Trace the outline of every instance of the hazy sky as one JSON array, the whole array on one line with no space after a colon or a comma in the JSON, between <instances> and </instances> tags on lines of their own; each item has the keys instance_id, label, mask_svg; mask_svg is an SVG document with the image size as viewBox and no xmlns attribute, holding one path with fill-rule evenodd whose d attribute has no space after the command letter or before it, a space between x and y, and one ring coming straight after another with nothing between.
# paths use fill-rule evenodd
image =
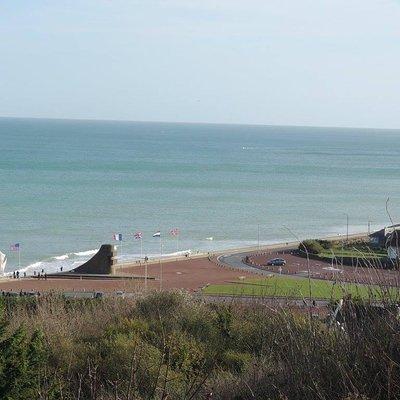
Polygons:
<instances>
[{"instance_id":1,"label":"hazy sky","mask_svg":"<svg viewBox=\"0 0 400 400\"><path fill-rule=\"evenodd\" d=\"M72 0L0 0L0 116L22 116L43 117L246 123L299 125L350 126L400 128L400 1L391 0Z\"/></svg>"}]
</instances>

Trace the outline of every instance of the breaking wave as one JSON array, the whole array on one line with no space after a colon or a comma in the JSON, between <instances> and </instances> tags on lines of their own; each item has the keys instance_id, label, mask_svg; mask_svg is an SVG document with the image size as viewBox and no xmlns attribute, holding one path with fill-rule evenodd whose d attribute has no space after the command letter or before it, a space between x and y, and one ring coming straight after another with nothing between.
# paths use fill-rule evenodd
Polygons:
<instances>
[{"instance_id":1,"label":"breaking wave","mask_svg":"<svg viewBox=\"0 0 400 400\"><path fill-rule=\"evenodd\" d=\"M37 261L21 268L15 267L11 271L7 271L4 275L12 275L14 269L16 271L18 270L20 274L26 273L26 275L30 276L40 272L43 270L46 273L66 272L82 264L91 258L99 250L89 250L73 253L68 253L60 255L47 258L40 261Z\"/></svg>"},{"instance_id":2,"label":"breaking wave","mask_svg":"<svg viewBox=\"0 0 400 400\"><path fill-rule=\"evenodd\" d=\"M96 250L91 250L79 252L73 253L75 256L90 256L96 254L98 251L98 249L94 249Z\"/></svg>"},{"instance_id":3,"label":"breaking wave","mask_svg":"<svg viewBox=\"0 0 400 400\"><path fill-rule=\"evenodd\" d=\"M54 259L59 260L64 260L69 258L69 254L66 254L62 255L53 257Z\"/></svg>"}]
</instances>

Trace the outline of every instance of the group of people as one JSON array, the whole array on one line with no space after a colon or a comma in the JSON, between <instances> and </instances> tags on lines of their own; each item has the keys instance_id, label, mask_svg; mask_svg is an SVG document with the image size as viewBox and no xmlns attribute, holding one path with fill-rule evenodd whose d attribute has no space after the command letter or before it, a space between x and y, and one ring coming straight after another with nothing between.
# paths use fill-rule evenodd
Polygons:
<instances>
[{"instance_id":1,"label":"group of people","mask_svg":"<svg viewBox=\"0 0 400 400\"><path fill-rule=\"evenodd\" d=\"M46 274L43 268L38 274L35 270L34 273L34 277L38 277L36 278L41 279L47 280L47 272ZM18 271L14 271L13 274L13 279L19 279L21 276L20 272ZM23 275L23 277L26 278L27 276L26 272L24 270ZM62 272L62 269L61 270Z\"/></svg>"},{"instance_id":2,"label":"group of people","mask_svg":"<svg viewBox=\"0 0 400 400\"><path fill-rule=\"evenodd\" d=\"M20 277L20 272L18 271L14 271L13 274L13 279L19 279ZM23 272L23 276L25 279L26 275L26 272Z\"/></svg>"},{"instance_id":3,"label":"group of people","mask_svg":"<svg viewBox=\"0 0 400 400\"><path fill-rule=\"evenodd\" d=\"M43 268L37 275L35 270L34 273L34 277L38 277L36 278L41 279L47 280L47 272L46 274Z\"/></svg>"}]
</instances>

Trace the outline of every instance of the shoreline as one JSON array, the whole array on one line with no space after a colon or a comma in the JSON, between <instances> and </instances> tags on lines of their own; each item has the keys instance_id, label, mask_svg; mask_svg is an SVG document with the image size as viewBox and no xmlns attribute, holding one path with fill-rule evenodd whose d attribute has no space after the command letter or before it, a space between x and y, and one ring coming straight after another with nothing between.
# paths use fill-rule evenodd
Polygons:
<instances>
[{"instance_id":1,"label":"shoreline","mask_svg":"<svg viewBox=\"0 0 400 400\"><path fill-rule=\"evenodd\" d=\"M298 246L300 241L277 241L265 244L244 246L238 247L227 247L216 250L208 251L199 251L189 253L190 249L180 251L180 256L174 253L160 257L155 255L147 260L147 265L172 262L176 262L186 260L193 260L205 258L211 256L219 256L229 254L274 250L280 248ZM57 259L58 256L50 256L39 261L35 261L25 266L11 270L6 270L4 276L0 278L6 280L12 277L13 272L19 271L21 273L33 267L38 271L47 263L61 261L65 259ZM114 266L117 270L141 265L145 265L144 258L137 257L119 262L117 260ZM67 272L74 268L78 267L90 259L99 249L87 251L66 253L62 256L68 254L78 255L90 252L90 257L85 260L82 260L81 264L77 265L75 260L66 270L65 266L62 271ZM347 234L321 237L316 239L336 241L337 240L346 240ZM368 236L367 232L353 233L348 235L350 239L362 238ZM58 268L57 270L46 270L47 273L52 274L60 272ZM33 268L31 272L27 272L27 277L33 277ZM188 258L182 253L189 252ZM122 257L127 256L122 253Z\"/></svg>"},{"instance_id":2,"label":"shoreline","mask_svg":"<svg viewBox=\"0 0 400 400\"><path fill-rule=\"evenodd\" d=\"M147 263L143 262L139 262L142 260L127 261L119 263L118 262L113 266L116 270L138 266L146 264L151 265L163 263L176 262L187 260L193 260L216 256L217 257L227 254L248 253L252 252L273 250L282 249L287 249L297 247L300 243L300 241L292 241L288 242L280 242L264 245L249 246L237 248L227 249L204 253L192 254L188 257L184 256L158 257L149 259ZM347 235L343 233L342 235L330 236L319 238L317 238L318 240L339 241L347 240ZM361 232L359 233L349 234L348 239L351 240L360 239L368 237L368 232Z\"/></svg>"},{"instance_id":3,"label":"shoreline","mask_svg":"<svg viewBox=\"0 0 400 400\"><path fill-rule=\"evenodd\" d=\"M215 252L211 254L197 254L191 257L173 257L169 259L153 260L147 263L130 262L116 265L114 275L76 274L72 280L70 276L54 275L46 279L39 279L30 277L15 279L6 278L0 281L0 291L13 292L15 296L19 292L26 293L33 292L40 293L57 292L61 294L77 296L99 293L106 296L128 296L148 291L169 290L181 290L191 293L202 293L202 290L210 285L220 285L264 276L268 277L275 275L269 271L265 271L243 264L243 258L247 255L253 255L257 257L265 257L266 253L279 253L283 250L295 249L298 245L299 241L283 242L261 246L251 246ZM347 240L347 235L324 237L323 240L340 241ZM349 240L366 238L366 233L356 233L348 236ZM304 260L295 260L288 263L305 270ZM303 271L297 271L292 277L300 279L304 278ZM317 265L323 269L324 265ZM318 279L317 275L312 277Z\"/></svg>"},{"instance_id":4,"label":"shoreline","mask_svg":"<svg viewBox=\"0 0 400 400\"><path fill-rule=\"evenodd\" d=\"M190 292L198 292L207 285L220 284L244 278L255 277L258 273L251 270L243 270L221 267L214 259L226 255L240 257L244 253L254 253L278 250L297 247L299 241L283 242L261 246L250 246L228 250L227 249L212 253L197 254L190 257L174 257L160 260L160 259L151 260L147 263L130 262L116 265L115 276L122 279L107 279L107 276L85 276L85 280L77 274L76 279L68 279L61 276L45 280L41 280L28 276L24 278L14 279L10 277L3 277L0 281L0 291L23 292L35 291L42 293L54 291L63 293L92 292L101 292L108 294L120 292L129 293L138 293L144 290L182 290ZM346 240L346 235L323 238L326 240ZM365 238L366 233L349 235L349 239ZM124 279L123 276L136 276L140 279ZM147 270L149 279L146 283L144 278Z\"/></svg>"}]
</instances>

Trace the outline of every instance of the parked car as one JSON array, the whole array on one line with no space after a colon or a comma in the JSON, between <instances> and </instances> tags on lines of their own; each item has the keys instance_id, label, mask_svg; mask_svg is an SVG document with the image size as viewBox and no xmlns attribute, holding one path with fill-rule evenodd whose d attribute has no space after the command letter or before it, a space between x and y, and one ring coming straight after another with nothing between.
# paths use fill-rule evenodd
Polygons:
<instances>
[{"instance_id":1,"label":"parked car","mask_svg":"<svg viewBox=\"0 0 400 400\"><path fill-rule=\"evenodd\" d=\"M276 258L274 259L268 260L267 265L270 266L282 266L286 265L286 261L284 259L280 258Z\"/></svg>"}]
</instances>

